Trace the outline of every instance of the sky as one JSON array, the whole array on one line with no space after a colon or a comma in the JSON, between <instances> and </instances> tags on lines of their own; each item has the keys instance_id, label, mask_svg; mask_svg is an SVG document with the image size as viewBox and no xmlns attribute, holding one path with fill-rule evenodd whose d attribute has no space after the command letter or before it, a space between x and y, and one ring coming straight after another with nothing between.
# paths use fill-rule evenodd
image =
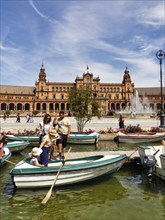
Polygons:
<instances>
[{"instance_id":1,"label":"sky","mask_svg":"<svg viewBox=\"0 0 165 220\"><path fill-rule=\"evenodd\" d=\"M1 0L1 5L0 9L1 17L1 41L0 46L1 50L0 57L0 85L34 86L39 74L42 62L46 72L47 80L51 82L74 82L77 76L82 77L87 70L88 65L89 71L95 77L100 76L100 83L122 83L125 68L127 67L135 87L160 87L160 63L156 56L156 52L160 50L165 51L165 0L81 0ZM165 58L162 65L163 87L165 83Z\"/></svg>"}]
</instances>

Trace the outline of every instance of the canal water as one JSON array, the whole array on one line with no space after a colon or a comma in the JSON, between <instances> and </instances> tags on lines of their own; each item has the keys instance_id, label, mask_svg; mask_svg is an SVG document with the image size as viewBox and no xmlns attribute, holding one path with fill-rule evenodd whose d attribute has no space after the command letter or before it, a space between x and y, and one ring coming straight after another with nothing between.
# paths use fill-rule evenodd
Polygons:
<instances>
[{"instance_id":1,"label":"canal water","mask_svg":"<svg viewBox=\"0 0 165 220\"><path fill-rule=\"evenodd\" d=\"M122 167L119 172L118 172L112 176L108 176L101 180L91 181L81 184L65 187L54 187L51 198L49 200L46 205L42 205L41 202L45 196L49 189L37 190L15 190L12 183L9 173L13 166L14 165L8 164L0 170L0 200L1 204L0 209L0 219L5 220L52 220L165 220L165 189L164 182L156 177L151 180L148 179L146 174L139 164L127 164ZM72 152L77 151L114 150L123 149L121 150L135 149L137 145L117 145L113 142L107 141L103 141L97 146L93 145L89 146L78 145L72 146ZM23 159L23 155L25 155L32 150L30 146L20 154L12 156L10 160L13 162L17 162Z\"/></svg>"}]
</instances>

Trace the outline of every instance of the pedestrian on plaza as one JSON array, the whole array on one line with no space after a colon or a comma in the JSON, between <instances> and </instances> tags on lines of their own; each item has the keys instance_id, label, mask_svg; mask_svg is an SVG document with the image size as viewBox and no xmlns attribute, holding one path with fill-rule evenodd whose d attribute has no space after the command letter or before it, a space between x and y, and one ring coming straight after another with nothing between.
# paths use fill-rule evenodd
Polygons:
<instances>
[{"instance_id":1,"label":"pedestrian on plaza","mask_svg":"<svg viewBox=\"0 0 165 220\"><path fill-rule=\"evenodd\" d=\"M44 136L39 148L42 149L42 152L40 156L41 164L45 166L48 166L49 157L49 153L50 153L51 147L55 145L57 140L61 138L60 137L56 130L55 129L51 129L48 134ZM51 159L51 155L50 154L50 159Z\"/></svg>"},{"instance_id":2,"label":"pedestrian on plaza","mask_svg":"<svg viewBox=\"0 0 165 220\"><path fill-rule=\"evenodd\" d=\"M120 129L124 128L124 118L120 112L119 114L119 127Z\"/></svg>"},{"instance_id":3,"label":"pedestrian on plaza","mask_svg":"<svg viewBox=\"0 0 165 220\"><path fill-rule=\"evenodd\" d=\"M30 121L30 114L27 114L26 117L26 118L27 121L25 122L29 123Z\"/></svg>"},{"instance_id":4,"label":"pedestrian on plaza","mask_svg":"<svg viewBox=\"0 0 165 220\"><path fill-rule=\"evenodd\" d=\"M17 115L16 122L20 123L20 113L17 113Z\"/></svg>"},{"instance_id":5,"label":"pedestrian on plaza","mask_svg":"<svg viewBox=\"0 0 165 220\"><path fill-rule=\"evenodd\" d=\"M134 109L133 113L133 117L135 120L136 116L136 113Z\"/></svg>"},{"instance_id":6,"label":"pedestrian on plaza","mask_svg":"<svg viewBox=\"0 0 165 220\"><path fill-rule=\"evenodd\" d=\"M33 123L34 121L33 113L30 117L30 123Z\"/></svg>"},{"instance_id":7,"label":"pedestrian on plaza","mask_svg":"<svg viewBox=\"0 0 165 220\"><path fill-rule=\"evenodd\" d=\"M56 143L59 149L59 158L63 160L65 159L64 155L66 146L67 146L67 140L70 136L71 128L71 124L69 119L65 117L64 111L60 111L59 113L59 117L54 119L53 122L53 126L57 131L61 138L57 140L57 143Z\"/></svg>"},{"instance_id":8,"label":"pedestrian on plaza","mask_svg":"<svg viewBox=\"0 0 165 220\"><path fill-rule=\"evenodd\" d=\"M39 144L41 144L43 137L49 133L51 126L51 115L49 114L45 114L45 117L44 115L43 121L40 122L38 127L36 128L36 132L40 131L39 132L39 136L40 138L39 140Z\"/></svg>"},{"instance_id":9,"label":"pedestrian on plaza","mask_svg":"<svg viewBox=\"0 0 165 220\"><path fill-rule=\"evenodd\" d=\"M7 116L7 114L5 112L3 117L4 121L6 120Z\"/></svg>"}]
</instances>

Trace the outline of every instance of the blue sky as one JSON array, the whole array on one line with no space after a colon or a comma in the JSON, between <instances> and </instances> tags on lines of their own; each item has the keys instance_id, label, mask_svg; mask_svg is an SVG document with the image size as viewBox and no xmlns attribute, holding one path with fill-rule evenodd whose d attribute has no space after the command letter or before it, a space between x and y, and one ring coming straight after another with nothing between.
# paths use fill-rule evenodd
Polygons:
<instances>
[{"instance_id":1,"label":"blue sky","mask_svg":"<svg viewBox=\"0 0 165 220\"><path fill-rule=\"evenodd\" d=\"M73 0L57 0L1 0L1 65L1 85L15 85L34 86L43 61L46 72L48 81L57 82L74 82L77 75L81 77L86 70L88 64L89 70L95 76L99 76L102 83L108 82L113 83L121 83L123 78L124 71L127 65L130 72L131 77L136 87L160 87L160 67L159 62L155 55L157 51L161 49L165 52L165 0L105 0ZM164 86L165 64L165 58L163 64L163 84Z\"/></svg>"}]
</instances>

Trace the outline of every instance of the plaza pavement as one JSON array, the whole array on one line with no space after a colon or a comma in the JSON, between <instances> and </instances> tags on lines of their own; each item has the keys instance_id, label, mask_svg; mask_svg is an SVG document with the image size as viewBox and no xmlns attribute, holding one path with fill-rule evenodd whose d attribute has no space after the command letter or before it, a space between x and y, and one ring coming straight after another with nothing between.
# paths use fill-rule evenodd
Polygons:
<instances>
[{"instance_id":1,"label":"plaza pavement","mask_svg":"<svg viewBox=\"0 0 165 220\"><path fill-rule=\"evenodd\" d=\"M16 117L14 118L7 118L4 122L3 118L0 118L0 132L6 131L4 132L10 131L17 132L18 130L23 131L24 129L29 130L35 130L35 128L40 124L38 123L42 121L42 118L40 117L34 117L34 122L32 123L27 123L26 121L26 117L21 117L21 121L20 123L16 123ZM108 117L104 117L100 119L97 119L95 116L92 120L85 125L84 131L87 130L91 129L97 131L103 130L108 131L106 130L110 128L114 129L118 129L119 127L118 122L118 118ZM141 128L145 130L149 130L151 127L155 127L159 126L160 122L160 121L154 118L150 118L149 116L138 117L138 115L135 119L129 118L125 118L125 126L131 125L135 125L139 124ZM77 129L76 120L73 118L75 117L69 117L71 124L72 131L77 131Z\"/></svg>"}]
</instances>

